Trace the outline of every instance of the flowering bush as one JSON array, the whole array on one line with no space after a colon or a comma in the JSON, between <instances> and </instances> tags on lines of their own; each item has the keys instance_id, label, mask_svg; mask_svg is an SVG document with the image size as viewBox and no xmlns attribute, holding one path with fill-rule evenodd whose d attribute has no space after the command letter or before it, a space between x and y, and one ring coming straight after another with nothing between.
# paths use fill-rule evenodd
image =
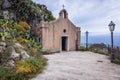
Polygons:
<instances>
[{"instance_id":1,"label":"flowering bush","mask_svg":"<svg viewBox=\"0 0 120 80\"><path fill-rule=\"evenodd\" d=\"M0 80L27 80L32 77L34 76L32 75L36 75L36 74L41 72L45 66L47 62L47 60L40 55L38 51L42 50L41 49L41 45L35 42L35 41L32 36L30 27L27 23L22 21L15 25L10 23L9 22L9 21L4 20L0 20L0 41L2 41L6 42L7 46L5 48L8 49L4 51L4 50L3 48L3 52L0 52L1 53L0 56L0 63L1 61L0 70ZM22 47L23 45L25 51L27 51L30 56L33 56L28 59L23 61L16 61L15 64L15 68L13 69L9 69L6 64L10 59L11 61L10 55L11 57L12 50L12 46L11 44L13 43L18 43L22 44ZM17 53L21 53L20 49L16 47L15 50ZM5 67L7 68L4 68Z\"/></svg>"},{"instance_id":2,"label":"flowering bush","mask_svg":"<svg viewBox=\"0 0 120 80\"><path fill-rule=\"evenodd\" d=\"M26 30L30 29L30 25L28 24L26 23L28 22L20 21L19 24L20 25L24 27L25 30L26 28Z\"/></svg>"},{"instance_id":3,"label":"flowering bush","mask_svg":"<svg viewBox=\"0 0 120 80\"><path fill-rule=\"evenodd\" d=\"M29 73L37 71L36 70L33 65L26 63L28 62L22 61L24 62L20 62L17 64L16 73L22 73L24 74Z\"/></svg>"},{"instance_id":4,"label":"flowering bush","mask_svg":"<svg viewBox=\"0 0 120 80\"><path fill-rule=\"evenodd\" d=\"M43 61L40 59L32 57L32 58L29 59L24 61L21 61L17 63L16 72L18 75L19 73L26 74L35 73L40 70L41 72L43 69L44 65L42 64L46 61Z\"/></svg>"},{"instance_id":5,"label":"flowering bush","mask_svg":"<svg viewBox=\"0 0 120 80\"><path fill-rule=\"evenodd\" d=\"M15 29L21 33L25 32L25 31L24 27L18 24L14 26Z\"/></svg>"},{"instance_id":6,"label":"flowering bush","mask_svg":"<svg viewBox=\"0 0 120 80\"><path fill-rule=\"evenodd\" d=\"M15 39L20 43L24 45L27 45L31 42L28 40L23 38L23 37L19 37Z\"/></svg>"}]
</instances>

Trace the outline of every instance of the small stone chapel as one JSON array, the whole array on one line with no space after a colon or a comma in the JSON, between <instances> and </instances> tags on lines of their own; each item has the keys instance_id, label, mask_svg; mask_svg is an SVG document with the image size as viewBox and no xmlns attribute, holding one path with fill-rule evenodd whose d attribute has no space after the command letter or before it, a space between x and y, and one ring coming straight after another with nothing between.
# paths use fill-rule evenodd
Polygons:
<instances>
[{"instance_id":1,"label":"small stone chapel","mask_svg":"<svg viewBox=\"0 0 120 80\"><path fill-rule=\"evenodd\" d=\"M59 18L53 21L49 22L44 21L42 20L38 26L34 28L36 29L35 32L36 30L35 35L36 33L35 37L37 41L42 43L42 46L43 50L51 52L55 52L68 51L73 51L77 50L80 46L80 27L77 27L69 20L67 11L64 9L62 9L59 14Z\"/></svg>"}]
</instances>

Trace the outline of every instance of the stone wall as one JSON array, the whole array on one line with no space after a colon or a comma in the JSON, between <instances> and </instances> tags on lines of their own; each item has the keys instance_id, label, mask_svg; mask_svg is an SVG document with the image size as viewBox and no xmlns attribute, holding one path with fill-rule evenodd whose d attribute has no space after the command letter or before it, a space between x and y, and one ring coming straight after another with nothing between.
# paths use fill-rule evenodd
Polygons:
<instances>
[{"instance_id":1,"label":"stone wall","mask_svg":"<svg viewBox=\"0 0 120 80\"><path fill-rule=\"evenodd\" d=\"M41 21L38 27L39 28L36 28L37 33L35 34L40 35L41 35L41 39L42 39L41 41L43 50L53 52L62 51L62 45L64 41L62 37L65 37L66 39L65 46L67 47L66 50L67 51L72 51L78 49L80 45L80 27L76 27L68 18L68 14L66 10L64 9L62 9L59 14L59 18L57 20L49 22L43 21Z\"/></svg>"},{"instance_id":2,"label":"stone wall","mask_svg":"<svg viewBox=\"0 0 120 80\"><path fill-rule=\"evenodd\" d=\"M58 18L60 19L55 20L57 21L50 22L46 22L42 21L40 25L42 30L42 44L43 50L47 50L51 52L51 51L55 52L56 51L61 51L61 37L63 36L67 36L68 38L69 45L69 49L70 51L72 50L76 50L76 41L79 41L77 42L79 47L80 43L80 28L76 28L76 26L68 19ZM65 33L64 31L65 29Z\"/></svg>"}]
</instances>

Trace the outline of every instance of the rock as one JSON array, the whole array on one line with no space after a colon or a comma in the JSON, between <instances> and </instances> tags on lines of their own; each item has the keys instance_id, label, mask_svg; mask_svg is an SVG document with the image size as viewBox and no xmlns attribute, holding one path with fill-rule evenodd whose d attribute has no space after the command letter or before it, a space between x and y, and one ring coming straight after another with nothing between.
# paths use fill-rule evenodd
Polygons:
<instances>
[{"instance_id":1,"label":"rock","mask_svg":"<svg viewBox=\"0 0 120 80\"><path fill-rule=\"evenodd\" d=\"M6 43L4 42L0 42L0 46L6 46Z\"/></svg>"},{"instance_id":2,"label":"rock","mask_svg":"<svg viewBox=\"0 0 120 80\"><path fill-rule=\"evenodd\" d=\"M30 57L27 53L26 51L22 50L21 53L23 59L26 59Z\"/></svg>"},{"instance_id":3,"label":"rock","mask_svg":"<svg viewBox=\"0 0 120 80\"><path fill-rule=\"evenodd\" d=\"M6 63L8 64L5 63L6 66L10 68L15 68L15 61L24 60L30 58L30 57L24 49L24 48L21 44L17 43L14 44L10 46L9 45L11 52L10 50L10 55L11 53L10 58L10 60ZM6 47L7 44L4 42L0 42L0 53L4 52L7 48ZM15 51L18 50L20 51ZM13 50L11 50L11 49L12 49Z\"/></svg>"},{"instance_id":4,"label":"rock","mask_svg":"<svg viewBox=\"0 0 120 80\"><path fill-rule=\"evenodd\" d=\"M14 62L15 64L14 60L10 60L8 63L8 65L10 68L14 68L15 66Z\"/></svg>"},{"instance_id":5,"label":"rock","mask_svg":"<svg viewBox=\"0 0 120 80\"><path fill-rule=\"evenodd\" d=\"M3 52L3 49L0 45L0 52Z\"/></svg>"},{"instance_id":6,"label":"rock","mask_svg":"<svg viewBox=\"0 0 120 80\"><path fill-rule=\"evenodd\" d=\"M17 43L16 42L14 46L17 47L24 49L22 48L24 48L21 44Z\"/></svg>"},{"instance_id":7,"label":"rock","mask_svg":"<svg viewBox=\"0 0 120 80\"><path fill-rule=\"evenodd\" d=\"M18 49L19 47L20 53L17 53L16 54L15 49L13 49L14 56L13 54L12 57L13 58L17 58L18 57L23 60L29 58L30 57L24 49L24 48L21 44L17 43L14 44L14 48L17 47Z\"/></svg>"},{"instance_id":8,"label":"rock","mask_svg":"<svg viewBox=\"0 0 120 80\"><path fill-rule=\"evenodd\" d=\"M15 52L15 50L16 49L12 48L12 52L11 57L12 59L19 58L20 54Z\"/></svg>"},{"instance_id":9,"label":"rock","mask_svg":"<svg viewBox=\"0 0 120 80\"><path fill-rule=\"evenodd\" d=\"M0 47L0 53L3 53L5 51L5 47L1 46Z\"/></svg>"}]
</instances>

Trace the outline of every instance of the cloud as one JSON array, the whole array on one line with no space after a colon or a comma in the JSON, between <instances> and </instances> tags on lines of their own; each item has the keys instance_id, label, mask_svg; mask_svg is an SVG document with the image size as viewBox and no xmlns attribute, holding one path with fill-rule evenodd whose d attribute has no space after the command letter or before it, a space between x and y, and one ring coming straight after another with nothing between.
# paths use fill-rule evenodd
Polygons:
<instances>
[{"instance_id":1,"label":"cloud","mask_svg":"<svg viewBox=\"0 0 120 80\"><path fill-rule=\"evenodd\" d=\"M120 35L120 3L119 5L120 1L120 0L56 0L58 1L54 0L33 0L33 1L38 3L47 5L48 9L52 11L53 15L57 18L59 14L58 14L61 9L62 9L62 6L64 3L65 7L65 8L68 12L69 19L76 25L80 27L81 27L83 33L87 30L92 33L95 34L105 34L109 33L109 30L108 25L111 20L113 20L113 21L116 25L115 33L119 33Z\"/></svg>"}]
</instances>

